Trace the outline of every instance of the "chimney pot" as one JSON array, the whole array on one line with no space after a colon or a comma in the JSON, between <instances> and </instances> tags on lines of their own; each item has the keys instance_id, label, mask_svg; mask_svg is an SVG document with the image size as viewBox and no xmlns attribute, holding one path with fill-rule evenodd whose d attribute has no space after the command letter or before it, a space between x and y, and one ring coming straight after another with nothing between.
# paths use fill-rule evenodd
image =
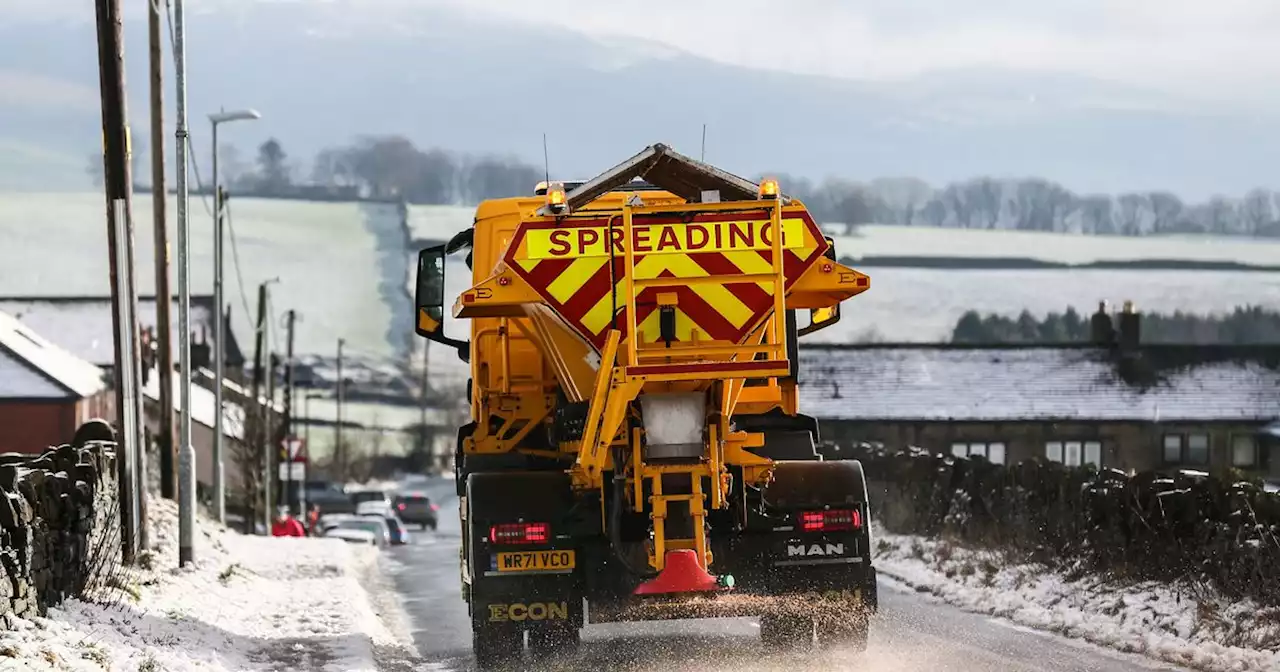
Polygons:
<instances>
[{"instance_id":1,"label":"chimney pot","mask_svg":"<svg viewBox=\"0 0 1280 672\"><path fill-rule=\"evenodd\" d=\"M1107 301L1101 301L1097 312L1092 316L1090 325L1091 339L1092 344L1100 346L1112 346L1115 341L1115 331L1111 316L1108 311L1109 305Z\"/></svg>"},{"instance_id":2,"label":"chimney pot","mask_svg":"<svg viewBox=\"0 0 1280 672\"><path fill-rule=\"evenodd\" d=\"M1126 301L1123 306L1123 311L1119 317L1119 338L1121 349L1126 352L1136 352L1141 345L1141 321L1140 316L1133 301Z\"/></svg>"}]
</instances>

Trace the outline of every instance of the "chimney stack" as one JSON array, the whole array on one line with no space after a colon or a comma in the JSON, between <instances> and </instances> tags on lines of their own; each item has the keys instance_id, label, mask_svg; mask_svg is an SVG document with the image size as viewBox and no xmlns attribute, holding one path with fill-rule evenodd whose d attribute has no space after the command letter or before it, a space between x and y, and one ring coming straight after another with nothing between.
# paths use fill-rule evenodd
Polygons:
<instances>
[{"instance_id":1,"label":"chimney stack","mask_svg":"<svg viewBox=\"0 0 1280 672\"><path fill-rule=\"evenodd\" d=\"M1115 341L1115 332L1107 301L1100 301L1098 311L1091 317L1091 344L1099 346L1112 346Z\"/></svg>"},{"instance_id":2,"label":"chimney stack","mask_svg":"<svg viewBox=\"0 0 1280 672\"><path fill-rule=\"evenodd\" d=\"M1134 352L1140 347L1141 339L1140 316L1133 301L1124 301L1123 309L1119 317L1119 344L1123 352Z\"/></svg>"}]
</instances>

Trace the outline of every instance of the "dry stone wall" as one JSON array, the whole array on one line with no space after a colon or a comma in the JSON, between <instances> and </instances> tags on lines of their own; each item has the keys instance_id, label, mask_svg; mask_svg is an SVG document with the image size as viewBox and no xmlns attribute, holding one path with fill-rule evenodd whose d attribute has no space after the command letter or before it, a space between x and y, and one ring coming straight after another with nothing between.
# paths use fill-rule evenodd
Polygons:
<instances>
[{"instance_id":1,"label":"dry stone wall","mask_svg":"<svg viewBox=\"0 0 1280 672\"><path fill-rule=\"evenodd\" d=\"M1212 586L1228 597L1251 598L1270 607L1280 603L1280 495L1239 473L1211 475L1198 471L1177 469L1128 473L1112 469L1071 468L1037 459L1010 465L993 464L982 458L959 458L918 448L895 449L863 444L850 447L823 447L829 459L860 459L867 475L873 515L889 532L941 538L1010 553L1010 557L1056 566L1077 574L1087 572L1139 581L1180 582Z\"/></svg>"},{"instance_id":2,"label":"dry stone wall","mask_svg":"<svg viewBox=\"0 0 1280 672\"><path fill-rule=\"evenodd\" d=\"M119 568L120 552L114 443L92 442L80 447L65 445L39 454L0 454L0 628L10 615L25 618L44 614L68 596L81 596Z\"/></svg>"}]
</instances>

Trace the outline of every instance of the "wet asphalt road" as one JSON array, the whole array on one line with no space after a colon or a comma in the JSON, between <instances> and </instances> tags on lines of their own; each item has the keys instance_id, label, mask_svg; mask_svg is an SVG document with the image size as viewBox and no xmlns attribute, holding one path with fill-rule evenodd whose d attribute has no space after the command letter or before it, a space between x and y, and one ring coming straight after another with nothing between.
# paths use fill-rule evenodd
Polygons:
<instances>
[{"instance_id":1,"label":"wet asphalt road","mask_svg":"<svg viewBox=\"0 0 1280 672\"><path fill-rule=\"evenodd\" d=\"M1117 653L1100 647L1017 626L1006 621L961 611L892 581L880 581L881 610L873 625L868 650L862 655L837 650L805 654L767 654L759 642L758 627L752 619L732 619L595 625L585 628L581 650L575 658L541 664L540 670L626 670L637 672L795 670L863 670L877 672L1003 672L1010 671L1089 672L1178 670L1139 656ZM387 551L384 566L409 617L413 639L423 662L415 668L426 670L474 670L469 623L459 587L459 541L457 505L452 482L434 482L427 488L441 508L440 528L437 533L415 531L412 544Z\"/></svg>"}]
</instances>

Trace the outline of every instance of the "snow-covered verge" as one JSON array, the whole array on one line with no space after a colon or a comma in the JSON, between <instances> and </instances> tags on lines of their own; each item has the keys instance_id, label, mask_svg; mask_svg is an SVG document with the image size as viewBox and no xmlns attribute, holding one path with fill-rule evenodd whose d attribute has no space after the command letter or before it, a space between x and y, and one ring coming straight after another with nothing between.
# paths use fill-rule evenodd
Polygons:
<instances>
[{"instance_id":1,"label":"snow-covered verge","mask_svg":"<svg viewBox=\"0 0 1280 672\"><path fill-rule=\"evenodd\" d=\"M376 670L375 651L382 646L399 646L398 639L377 614L361 580L377 561L376 548L351 546L337 540L243 536L202 518L197 525L197 563L177 569L178 526L175 503L155 497L150 503L152 548L133 571L113 582L115 592L67 602L44 618L15 619L0 630L0 670L119 670L123 672L181 672L189 670L330 670L337 672Z\"/></svg>"},{"instance_id":2,"label":"snow-covered verge","mask_svg":"<svg viewBox=\"0 0 1280 672\"><path fill-rule=\"evenodd\" d=\"M1013 622L1199 670L1230 672L1280 669L1280 608L1261 608L1252 602L1227 600L1199 586L1125 582L1086 574L1079 578L1038 564L1023 564L998 552L963 548L947 541L887 533L878 528L874 534L876 570L964 609L1008 619Z\"/></svg>"}]
</instances>

